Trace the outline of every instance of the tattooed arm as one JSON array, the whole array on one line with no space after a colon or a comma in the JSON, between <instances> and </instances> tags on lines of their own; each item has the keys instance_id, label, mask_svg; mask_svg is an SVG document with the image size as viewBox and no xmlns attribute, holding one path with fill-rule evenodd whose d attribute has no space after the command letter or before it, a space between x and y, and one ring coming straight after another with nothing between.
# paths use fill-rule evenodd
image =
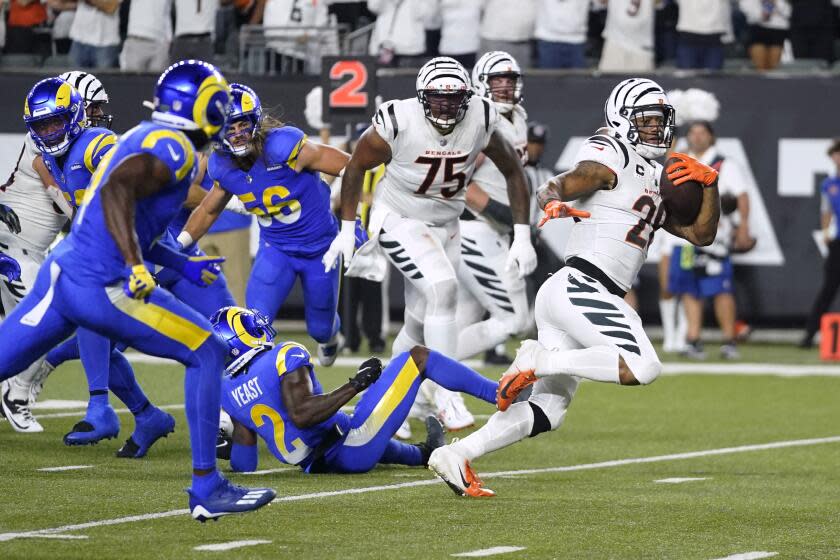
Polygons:
<instances>
[{"instance_id":1,"label":"tattooed arm","mask_svg":"<svg viewBox=\"0 0 840 560\"><path fill-rule=\"evenodd\" d=\"M608 166L592 161L581 161L573 169L552 178L539 188L537 192L537 200L540 208L544 208L547 203L553 200L558 200L566 202L572 201L602 189L613 189L616 184L616 175Z\"/></svg>"}]
</instances>

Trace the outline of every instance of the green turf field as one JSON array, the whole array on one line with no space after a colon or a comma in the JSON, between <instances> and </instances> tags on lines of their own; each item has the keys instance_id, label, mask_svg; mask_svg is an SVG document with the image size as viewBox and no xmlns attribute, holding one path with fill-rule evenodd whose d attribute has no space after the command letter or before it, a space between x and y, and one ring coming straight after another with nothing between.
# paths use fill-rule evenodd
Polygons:
<instances>
[{"instance_id":1,"label":"green turf field","mask_svg":"<svg viewBox=\"0 0 840 560\"><path fill-rule=\"evenodd\" d=\"M365 475L303 475L291 467L264 475L229 475L238 483L273 486L281 500L256 513L199 525L186 514L190 459L183 409L182 373L172 365L135 365L141 383L157 404L175 405L176 433L154 446L145 460L116 459L113 455L134 425L124 413L121 438L85 448L66 448L60 438L80 416L53 417L65 411L41 410L46 433L26 436L13 433L7 422L0 423L0 466L4 490L0 516L0 559L197 558L449 558L452 554L505 546L525 549L488 558L647 558L710 559L754 551L777 552L777 558L840 558L840 439L753 450L741 446L840 436L840 377L801 377L694 375L665 376L649 387L629 388L584 382L562 428L483 458L475 466L498 497L479 501L458 498L425 469L383 467ZM65 365L52 375L42 399L85 399L84 381L78 365ZM777 364L817 364L816 353L775 346L745 346L744 360ZM196 546L244 540L271 541L222 553L193 550ZM354 371L346 367L320 371L325 388L336 387ZM277 469L283 466L262 449L259 469ZM485 421L492 408L468 399L468 406ZM40 473L39 468L90 464L82 470ZM671 457L667 455L733 447L724 453ZM702 478L676 484L654 482L671 478ZM484 369L485 375L497 377L500 369ZM420 422L414 423L415 435L423 436ZM714 347L710 347L710 360L717 360ZM61 527L62 531L32 532Z\"/></svg>"}]
</instances>

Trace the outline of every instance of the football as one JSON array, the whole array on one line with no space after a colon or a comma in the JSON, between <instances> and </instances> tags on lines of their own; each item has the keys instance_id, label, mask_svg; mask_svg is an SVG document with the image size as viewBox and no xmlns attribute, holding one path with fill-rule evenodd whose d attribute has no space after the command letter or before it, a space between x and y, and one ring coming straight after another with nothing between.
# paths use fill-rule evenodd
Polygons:
<instances>
[{"instance_id":1,"label":"football","mask_svg":"<svg viewBox=\"0 0 840 560\"><path fill-rule=\"evenodd\" d=\"M700 182L690 180L676 187L668 178L665 169L677 160L672 158L666 161L661 175L659 187L661 196L666 208L668 215L673 217L674 221L679 225L690 225L696 220L701 206L703 194L703 188Z\"/></svg>"}]
</instances>

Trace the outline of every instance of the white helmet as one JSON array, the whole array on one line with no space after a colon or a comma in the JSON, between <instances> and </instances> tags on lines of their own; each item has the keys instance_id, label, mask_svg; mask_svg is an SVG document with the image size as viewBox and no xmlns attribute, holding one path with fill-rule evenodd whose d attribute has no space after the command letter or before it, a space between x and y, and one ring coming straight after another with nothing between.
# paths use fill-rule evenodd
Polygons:
<instances>
[{"instance_id":1,"label":"white helmet","mask_svg":"<svg viewBox=\"0 0 840 560\"><path fill-rule=\"evenodd\" d=\"M472 71L472 82L477 95L487 98L494 102L501 113L509 113L515 105L521 102L523 85L520 66L515 59L509 53L502 51L492 51L484 54L477 62ZM511 76L515 81L512 103L493 100L493 94L488 79L494 76Z\"/></svg>"},{"instance_id":2,"label":"white helmet","mask_svg":"<svg viewBox=\"0 0 840 560\"><path fill-rule=\"evenodd\" d=\"M671 145L675 128L675 112L661 86L652 80L640 78L632 78L623 81L615 87L605 103L605 117L607 125L615 131L619 137L631 144L641 156L651 159L663 156ZM656 142L644 141L636 119L652 116L661 117L661 122L655 125ZM644 134L651 134L646 129ZM652 128L645 125L645 129Z\"/></svg>"},{"instance_id":3,"label":"white helmet","mask_svg":"<svg viewBox=\"0 0 840 560\"><path fill-rule=\"evenodd\" d=\"M59 77L73 86L82 96L86 111L93 104L99 104L104 105L109 103L109 97L102 83L93 74L82 71L71 71L61 74ZM109 114L103 114L101 115L88 115L88 122L89 126L98 126L110 128L113 120L113 116Z\"/></svg>"},{"instance_id":4,"label":"white helmet","mask_svg":"<svg viewBox=\"0 0 840 560\"><path fill-rule=\"evenodd\" d=\"M465 68L453 58L447 57L438 57L432 59L421 67L416 80L416 89L417 97L424 109L426 118L435 126L440 129L448 132L464 118L468 107L470 98L473 93L469 76ZM458 96L460 100L457 106L437 108L445 110L444 114L434 115L428 97L429 93L436 96Z\"/></svg>"}]
</instances>

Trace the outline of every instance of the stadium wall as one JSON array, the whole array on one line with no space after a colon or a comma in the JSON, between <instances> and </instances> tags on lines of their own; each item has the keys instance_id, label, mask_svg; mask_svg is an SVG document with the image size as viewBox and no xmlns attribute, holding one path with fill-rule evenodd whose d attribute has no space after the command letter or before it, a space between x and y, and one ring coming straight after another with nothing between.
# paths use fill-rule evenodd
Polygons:
<instances>
[{"instance_id":1,"label":"stadium wall","mask_svg":"<svg viewBox=\"0 0 840 560\"><path fill-rule=\"evenodd\" d=\"M657 78L666 89L702 88L715 93L721 104L721 115L715 125L721 151L739 160L754 182L749 187L752 205L751 227L759 243L753 252L737 257L736 278L740 317L759 323L797 325L804 318L821 281L821 258L815 233L819 228L819 181L834 169L824 150L832 137L840 134L834 118L840 82L827 77L763 77L755 75L720 75L677 78L670 76ZM561 168L574 156L577 143L591 134L602 122L603 101L619 78L614 76L568 75L536 71L526 76L525 103L531 118L547 124L552 129L544 163ZM7 176L19 154L23 99L31 85L43 76L30 73L4 73L0 110L0 175ZM122 132L149 114L141 102L152 97L154 75L109 74L100 76L110 93L115 130ZM274 107L284 121L306 128L303 113L305 96L318 82L318 78L296 77L289 79L250 76L241 78L259 92L266 107ZM654 321L658 314L656 303L657 283L654 265L644 267L640 285L641 315ZM384 99L413 96L414 74L380 75L379 90ZM402 290L399 277L391 279L392 308L400 307ZM300 302L300 293L296 291L293 302Z\"/></svg>"}]
</instances>

